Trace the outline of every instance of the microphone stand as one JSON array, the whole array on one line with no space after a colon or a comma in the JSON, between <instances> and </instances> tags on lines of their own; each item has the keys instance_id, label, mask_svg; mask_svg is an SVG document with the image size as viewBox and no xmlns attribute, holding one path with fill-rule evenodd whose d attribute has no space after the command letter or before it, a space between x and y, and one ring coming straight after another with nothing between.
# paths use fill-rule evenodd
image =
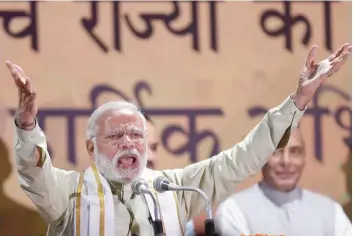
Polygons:
<instances>
[{"instance_id":1,"label":"microphone stand","mask_svg":"<svg viewBox=\"0 0 353 236\"><path fill-rule=\"evenodd\" d=\"M210 202L207 196L204 192L197 188L193 187L181 187L173 184L169 184L169 190L182 191L193 191L199 193L204 199L206 203L206 209L207 217L204 223L205 227L205 235L208 236L215 236L217 235L215 231L214 220L213 221L212 211L212 207Z\"/></svg>"},{"instance_id":2,"label":"microphone stand","mask_svg":"<svg viewBox=\"0 0 353 236\"><path fill-rule=\"evenodd\" d=\"M219 235L215 232L214 222L212 214L212 208L211 203L208 198L206 194L201 190L197 188L193 187L185 186L182 187L172 183L166 178L163 176L159 176L161 177L157 177L153 182L153 185L156 191L161 193L167 191L191 191L199 193L204 199L206 203L206 209L207 217L204 223L206 236L215 236Z\"/></svg>"},{"instance_id":3,"label":"microphone stand","mask_svg":"<svg viewBox=\"0 0 353 236\"><path fill-rule=\"evenodd\" d=\"M163 231L163 226L161 218L159 214L159 205L158 205L156 200L153 195L148 189L148 185L146 181L142 179L133 182L131 186L132 190L135 194L139 195L141 194L144 199L147 206L148 206L148 203L145 194L149 195L152 199L154 206L154 213L155 219L153 222L151 215L151 213L149 213L149 220L153 227L154 232L155 236L165 236L165 234Z\"/></svg>"},{"instance_id":4,"label":"microphone stand","mask_svg":"<svg viewBox=\"0 0 353 236\"><path fill-rule=\"evenodd\" d=\"M154 210L155 220L152 220L152 224L154 231L154 235L157 236L165 236L165 234L163 231L163 224L161 219L160 218L160 217L157 205L158 204L153 195L150 191L146 190L143 191L143 196L145 200L146 204L147 202L145 195L146 194L147 194L151 197L154 204L155 205Z\"/></svg>"}]
</instances>

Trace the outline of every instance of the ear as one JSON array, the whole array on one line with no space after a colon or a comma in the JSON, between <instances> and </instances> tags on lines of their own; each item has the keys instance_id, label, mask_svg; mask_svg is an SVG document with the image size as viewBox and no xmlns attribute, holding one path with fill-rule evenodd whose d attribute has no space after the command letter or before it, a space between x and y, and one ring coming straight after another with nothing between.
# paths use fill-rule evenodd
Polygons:
<instances>
[{"instance_id":1,"label":"ear","mask_svg":"<svg viewBox=\"0 0 353 236\"><path fill-rule=\"evenodd\" d=\"M94 154L94 145L92 140L86 140L86 148L88 153L92 158Z\"/></svg>"}]
</instances>

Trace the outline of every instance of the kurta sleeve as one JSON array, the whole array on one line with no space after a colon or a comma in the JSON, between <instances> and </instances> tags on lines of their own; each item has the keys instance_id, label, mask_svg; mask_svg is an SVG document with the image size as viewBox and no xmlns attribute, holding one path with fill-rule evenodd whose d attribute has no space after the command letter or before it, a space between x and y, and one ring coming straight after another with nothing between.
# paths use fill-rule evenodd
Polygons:
<instances>
[{"instance_id":1,"label":"kurta sleeve","mask_svg":"<svg viewBox=\"0 0 353 236\"><path fill-rule=\"evenodd\" d=\"M69 195L75 187L72 178L75 172L70 172L53 167L47 149L47 144L45 136L36 121L36 124L34 129L30 131L23 130L14 125L14 145L16 164L19 180L19 184L26 194L36 206L41 216L48 224L59 223L58 220L64 215L69 204Z\"/></svg>"},{"instance_id":2,"label":"kurta sleeve","mask_svg":"<svg viewBox=\"0 0 353 236\"><path fill-rule=\"evenodd\" d=\"M344 212L341 205L336 202L334 204L335 226L335 236L351 236L352 234L352 224L350 220L349 220L347 216Z\"/></svg>"},{"instance_id":3,"label":"kurta sleeve","mask_svg":"<svg viewBox=\"0 0 353 236\"><path fill-rule=\"evenodd\" d=\"M171 181L179 185L197 187L205 192L214 204L218 204L235 192L236 184L248 177L257 173L268 160L273 152L277 149L285 147L290 136L291 128L297 127L300 119L304 112L299 110L289 96L283 103L267 112L262 121L258 123L242 141L231 148L220 153L206 160L190 165L183 169L169 170L163 171L163 174ZM204 201L199 194L192 192L178 192L178 198L180 206L184 211L188 220L201 212L205 207Z\"/></svg>"},{"instance_id":4,"label":"kurta sleeve","mask_svg":"<svg viewBox=\"0 0 353 236\"><path fill-rule=\"evenodd\" d=\"M215 224L216 230L220 235L225 236L233 236L250 235L251 233L245 216L239 207L234 197L230 197L224 202L220 205L217 211L215 218Z\"/></svg>"}]
</instances>

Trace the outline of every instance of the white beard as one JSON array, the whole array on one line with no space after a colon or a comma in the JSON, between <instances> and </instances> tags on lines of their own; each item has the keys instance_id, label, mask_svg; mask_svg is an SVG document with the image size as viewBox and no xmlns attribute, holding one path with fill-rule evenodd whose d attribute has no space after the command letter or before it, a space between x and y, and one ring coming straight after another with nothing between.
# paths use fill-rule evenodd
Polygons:
<instances>
[{"instance_id":1,"label":"white beard","mask_svg":"<svg viewBox=\"0 0 353 236\"><path fill-rule=\"evenodd\" d=\"M146 167L147 163L147 154L141 156L136 149L124 150L125 151L118 150L112 159L101 153L100 153L95 142L94 143L94 157L97 168L102 175L108 180L120 183L125 184L129 183L140 178ZM118 161L120 157L126 155L134 155L137 157L139 164L136 168L132 169L131 168L127 169L118 167Z\"/></svg>"}]
</instances>

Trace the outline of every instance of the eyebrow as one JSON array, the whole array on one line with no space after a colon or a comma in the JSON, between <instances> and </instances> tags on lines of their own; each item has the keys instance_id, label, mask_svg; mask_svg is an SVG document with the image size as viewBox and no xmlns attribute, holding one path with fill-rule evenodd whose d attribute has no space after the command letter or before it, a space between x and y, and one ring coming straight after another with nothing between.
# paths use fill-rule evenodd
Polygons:
<instances>
[{"instance_id":1,"label":"eyebrow","mask_svg":"<svg viewBox=\"0 0 353 236\"><path fill-rule=\"evenodd\" d=\"M111 134L121 132L121 130L117 128L113 129L111 129L106 132L106 134ZM132 128L128 128L128 130L139 131L139 132L143 132L143 129L138 128L134 127L130 127Z\"/></svg>"}]
</instances>

